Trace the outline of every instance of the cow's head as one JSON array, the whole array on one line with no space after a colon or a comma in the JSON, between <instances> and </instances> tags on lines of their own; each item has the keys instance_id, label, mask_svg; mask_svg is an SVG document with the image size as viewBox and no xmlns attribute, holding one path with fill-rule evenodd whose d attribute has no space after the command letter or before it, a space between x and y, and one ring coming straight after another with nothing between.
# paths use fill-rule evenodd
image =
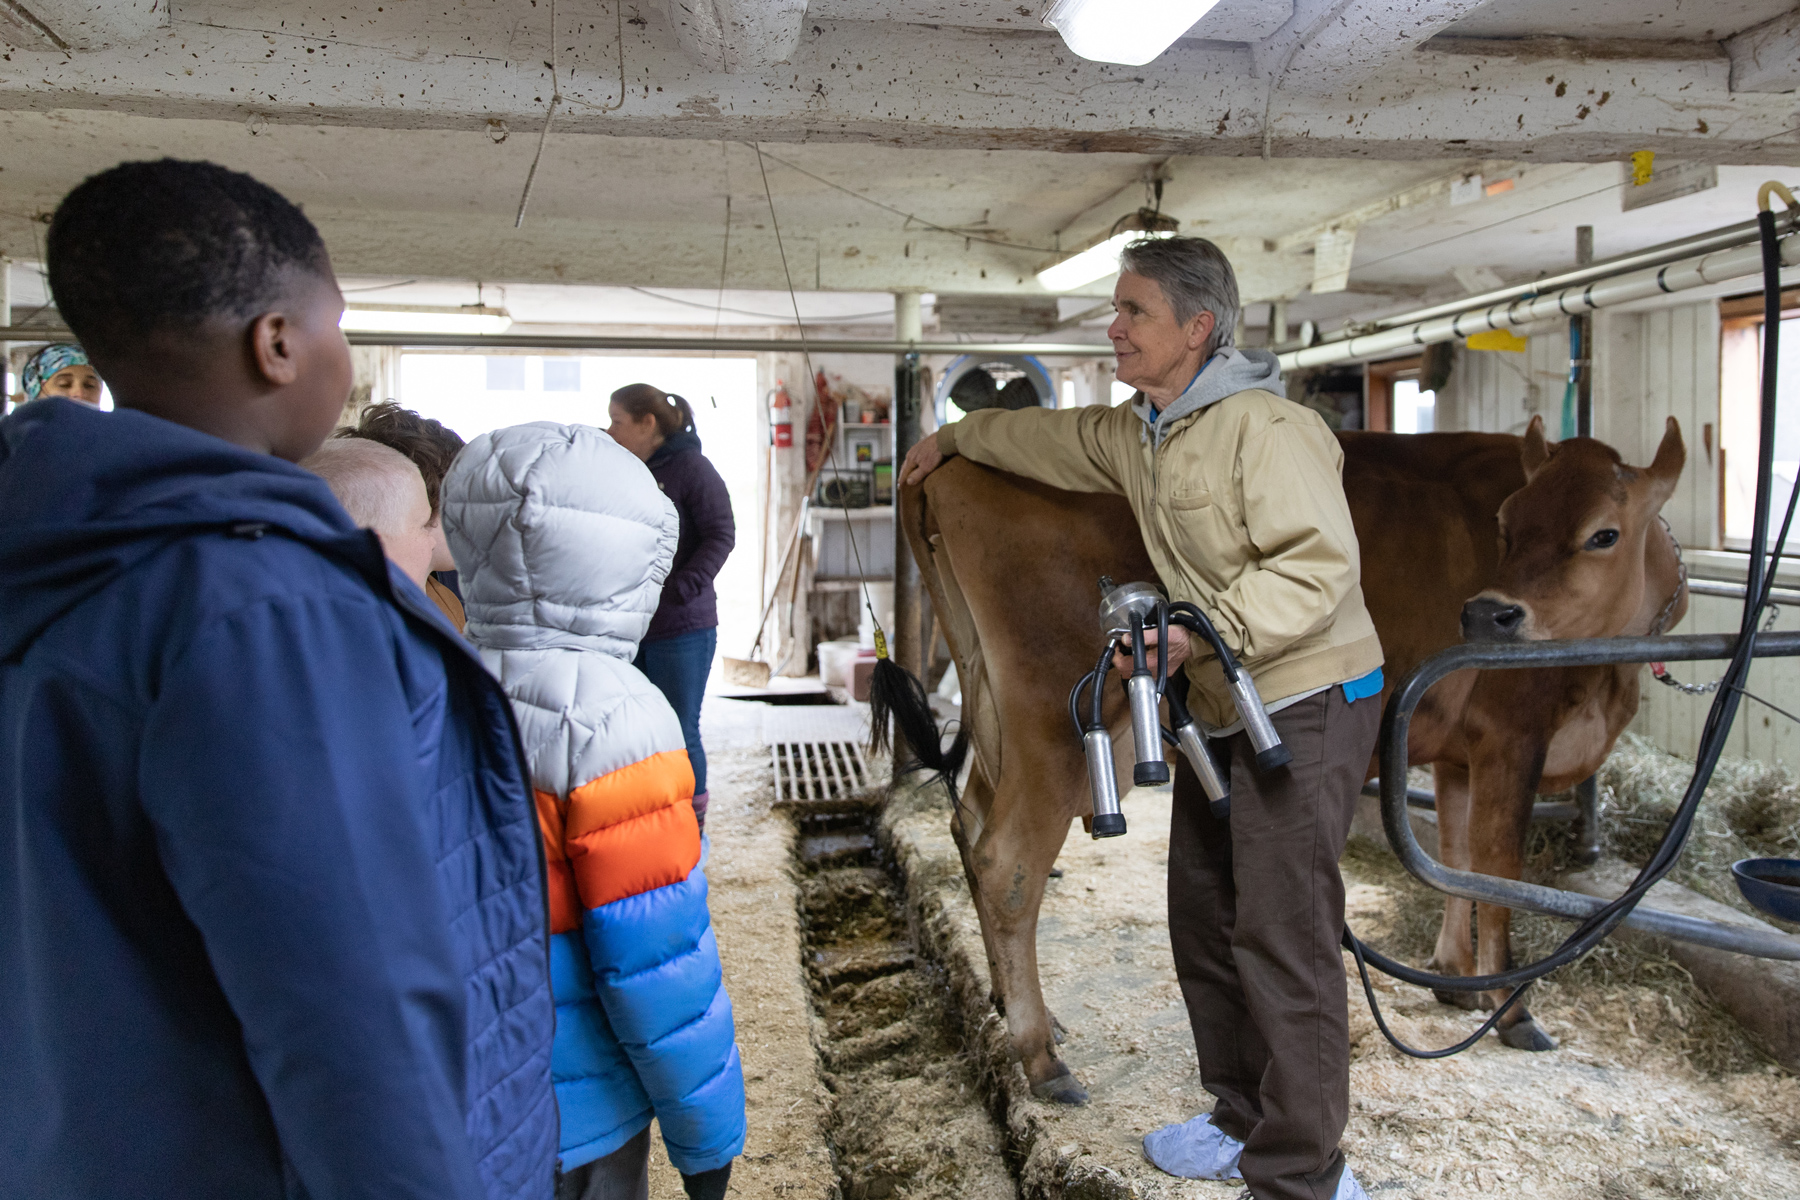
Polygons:
<instances>
[{"instance_id":1,"label":"cow's head","mask_svg":"<svg viewBox=\"0 0 1800 1200\"><path fill-rule=\"evenodd\" d=\"M1686 457L1677 420L1670 418L1653 463L1644 469L1627 466L1613 449L1588 437L1551 444L1545 438L1541 418L1534 417L1525 434L1522 455L1527 484L1502 502L1499 512L1500 553L1495 585L1466 602L1461 618L1465 640L1514 640L1614 636L1626 631L1645 601L1647 536L1663 537L1657 514L1674 489Z\"/></svg>"}]
</instances>

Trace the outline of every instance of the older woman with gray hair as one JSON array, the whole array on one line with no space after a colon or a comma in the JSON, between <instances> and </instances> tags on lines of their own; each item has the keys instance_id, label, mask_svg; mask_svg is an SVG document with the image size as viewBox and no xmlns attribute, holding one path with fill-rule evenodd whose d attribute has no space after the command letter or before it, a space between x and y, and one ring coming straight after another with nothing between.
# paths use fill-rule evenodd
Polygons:
<instances>
[{"instance_id":1,"label":"older woman with gray hair","mask_svg":"<svg viewBox=\"0 0 1800 1200\"><path fill-rule=\"evenodd\" d=\"M1129 406L977 411L916 445L902 468L902 483L915 485L952 454L1073 491L1121 493L1130 501L1151 560L1170 599L1198 603L1251 673L1293 758L1289 766L1261 775L1233 709L1216 655L1172 627L1167 648L1170 669L1184 665L1190 708L1207 724L1215 756L1230 763L1231 813L1215 818L1189 762L1176 766L1169 854L1168 911L1176 971L1189 1012L1203 1085L1218 1099L1211 1111L1146 1135L1145 1153L1161 1170L1189 1178L1244 1178L1256 1200L1366 1200L1339 1147L1348 1112L1347 993L1340 947L1345 890L1337 866L1377 734L1383 653L1360 589L1359 549L1341 479L1342 452L1320 415L1284 398L1274 355L1231 345L1240 305L1233 269L1218 247L1203 239L1171 237L1135 241L1123 252L1110 329L1119 380L1138 389Z\"/></svg>"}]
</instances>

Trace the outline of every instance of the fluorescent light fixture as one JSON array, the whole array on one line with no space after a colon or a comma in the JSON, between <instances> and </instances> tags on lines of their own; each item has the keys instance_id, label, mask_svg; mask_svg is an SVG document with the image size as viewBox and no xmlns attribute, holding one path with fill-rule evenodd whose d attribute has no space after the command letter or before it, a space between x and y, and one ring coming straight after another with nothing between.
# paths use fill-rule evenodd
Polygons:
<instances>
[{"instance_id":1,"label":"fluorescent light fixture","mask_svg":"<svg viewBox=\"0 0 1800 1200\"><path fill-rule=\"evenodd\" d=\"M1134 66L1147 64L1159 56L1215 6L1218 0L1053 0L1043 14L1042 23L1058 32L1072 53L1088 60Z\"/></svg>"},{"instance_id":2,"label":"fluorescent light fixture","mask_svg":"<svg viewBox=\"0 0 1800 1200\"><path fill-rule=\"evenodd\" d=\"M1047 291L1067 292L1118 272L1120 268L1120 254L1127 245L1137 240L1171 236L1172 231L1157 231L1132 230L1110 236L1102 242L1039 271L1036 278Z\"/></svg>"},{"instance_id":3,"label":"fluorescent light fixture","mask_svg":"<svg viewBox=\"0 0 1800 1200\"><path fill-rule=\"evenodd\" d=\"M341 319L340 328L347 331L397 333L475 335L503 333L512 323L512 319L505 309L474 305L457 307L395 306L380 307L347 307Z\"/></svg>"}]
</instances>

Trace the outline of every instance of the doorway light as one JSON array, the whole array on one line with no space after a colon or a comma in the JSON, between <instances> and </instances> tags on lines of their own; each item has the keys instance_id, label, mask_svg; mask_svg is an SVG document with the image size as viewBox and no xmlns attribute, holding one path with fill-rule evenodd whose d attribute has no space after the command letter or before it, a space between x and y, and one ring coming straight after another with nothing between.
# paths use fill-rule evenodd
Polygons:
<instances>
[{"instance_id":1,"label":"doorway light","mask_svg":"<svg viewBox=\"0 0 1800 1200\"><path fill-rule=\"evenodd\" d=\"M1042 15L1042 23L1058 32L1071 52L1087 60L1125 65L1145 65L1157 58L1216 5L1217 0L1052 0Z\"/></svg>"},{"instance_id":2,"label":"doorway light","mask_svg":"<svg viewBox=\"0 0 1800 1200\"><path fill-rule=\"evenodd\" d=\"M340 321L340 328L346 331L433 334L454 334L473 335L502 333L514 322L506 309L476 305L453 307L408 306L348 306Z\"/></svg>"},{"instance_id":3,"label":"doorway light","mask_svg":"<svg viewBox=\"0 0 1800 1200\"><path fill-rule=\"evenodd\" d=\"M1106 237L1097 243L1040 269L1036 274L1037 281L1049 292L1067 292L1119 272L1120 254L1126 246L1139 239L1171 237L1178 229L1178 221L1145 207L1123 218L1113 226Z\"/></svg>"}]
</instances>

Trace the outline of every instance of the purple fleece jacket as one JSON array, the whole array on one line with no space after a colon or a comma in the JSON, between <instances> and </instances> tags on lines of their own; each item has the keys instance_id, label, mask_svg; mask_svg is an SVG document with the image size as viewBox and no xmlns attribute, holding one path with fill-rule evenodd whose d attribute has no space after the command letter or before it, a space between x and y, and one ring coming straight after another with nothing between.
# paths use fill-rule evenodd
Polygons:
<instances>
[{"instance_id":1,"label":"purple fleece jacket","mask_svg":"<svg viewBox=\"0 0 1800 1200\"><path fill-rule=\"evenodd\" d=\"M696 433L684 432L666 440L646 463L661 488L675 505L680 519L679 539L670 574L666 578L659 605L643 640L654 641L718 625L714 579L735 545L735 525L727 488L721 476L701 452L701 442Z\"/></svg>"}]
</instances>

